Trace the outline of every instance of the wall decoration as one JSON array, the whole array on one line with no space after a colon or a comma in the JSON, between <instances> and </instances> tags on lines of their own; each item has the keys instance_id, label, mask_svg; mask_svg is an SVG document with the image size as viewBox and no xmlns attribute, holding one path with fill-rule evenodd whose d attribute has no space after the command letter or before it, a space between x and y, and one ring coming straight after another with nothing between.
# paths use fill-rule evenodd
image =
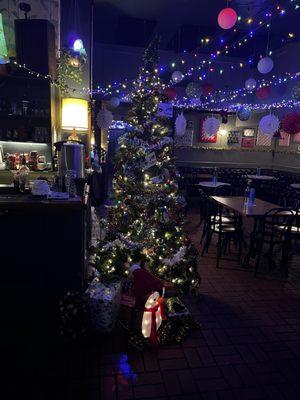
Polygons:
<instances>
[{"instance_id":1,"label":"wall decoration","mask_svg":"<svg viewBox=\"0 0 300 400\"><path fill-rule=\"evenodd\" d=\"M218 23L221 28L227 30L227 29L231 29L236 23L237 19L237 14L235 10L229 7L228 7L221 10L218 16Z\"/></svg>"},{"instance_id":2,"label":"wall decoration","mask_svg":"<svg viewBox=\"0 0 300 400\"><path fill-rule=\"evenodd\" d=\"M259 123L259 128L260 132L266 135L268 135L273 136L278 129L279 129L280 123L279 119L276 115L272 114L270 114L261 118L260 122Z\"/></svg>"},{"instance_id":3,"label":"wall decoration","mask_svg":"<svg viewBox=\"0 0 300 400\"><path fill-rule=\"evenodd\" d=\"M220 126L220 122L219 125L215 131L210 131L210 132L205 129L205 123L208 118L204 119L206 120L200 120L200 133L199 140L200 142L209 143L216 143L217 141L218 131ZM218 119L217 121L219 122Z\"/></svg>"},{"instance_id":4,"label":"wall decoration","mask_svg":"<svg viewBox=\"0 0 300 400\"><path fill-rule=\"evenodd\" d=\"M202 94L202 90L199 84L195 82L190 82L187 86L185 92L186 90L186 95L190 98L199 98Z\"/></svg>"},{"instance_id":5,"label":"wall decoration","mask_svg":"<svg viewBox=\"0 0 300 400\"><path fill-rule=\"evenodd\" d=\"M182 81L184 77L183 73L180 71L174 71L172 75L172 78L173 82L178 83Z\"/></svg>"},{"instance_id":6,"label":"wall decoration","mask_svg":"<svg viewBox=\"0 0 300 400\"><path fill-rule=\"evenodd\" d=\"M207 96L212 95L215 91L214 86L212 84L208 83L204 83L204 85L203 83L201 87L202 89L203 95Z\"/></svg>"},{"instance_id":7,"label":"wall decoration","mask_svg":"<svg viewBox=\"0 0 300 400\"><path fill-rule=\"evenodd\" d=\"M105 109L98 111L97 120L97 124L99 128L106 129L106 130L109 129L113 121L113 115L109 110Z\"/></svg>"},{"instance_id":8,"label":"wall decoration","mask_svg":"<svg viewBox=\"0 0 300 400\"><path fill-rule=\"evenodd\" d=\"M170 100L175 100L177 96L177 93L175 89L171 87L168 87L163 90L163 94Z\"/></svg>"},{"instance_id":9,"label":"wall decoration","mask_svg":"<svg viewBox=\"0 0 300 400\"><path fill-rule=\"evenodd\" d=\"M249 119L251 115L251 110L247 108L243 107L242 108L241 106L237 112L237 117L238 117L240 121L245 121L249 120Z\"/></svg>"},{"instance_id":10,"label":"wall decoration","mask_svg":"<svg viewBox=\"0 0 300 400\"><path fill-rule=\"evenodd\" d=\"M120 100L119 98L115 96L116 97L112 97L109 101L109 106L112 108L117 108L120 104Z\"/></svg>"},{"instance_id":11,"label":"wall decoration","mask_svg":"<svg viewBox=\"0 0 300 400\"><path fill-rule=\"evenodd\" d=\"M184 116L182 111L181 114L178 115L175 122L175 132L176 136L182 136L185 134L187 126L187 122L185 117Z\"/></svg>"},{"instance_id":12,"label":"wall decoration","mask_svg":"<svg viewBox=\"0 0 300 400\"><path fill-rule=\"evenodd\" d=\"M300 82L298 82L292 89L292 95L295 100L299 101L300 99Z\"/></svg>"},{"instance_id":13,"label":"wall decoration","mask_svg":"<svg viewBox=\"0 0 300 400\"><path fill-rule=\"evenodd\" d=\"M268 98L270 94L271 90L270 86L263 86L265 87L258 88L256 91L256 97L261 100L264 100Z\"/></svg>"},{"instance_id":14,"label":"wall decoration","mask_svg":"<svg viewBox=\"0 0 300 400\"><path fill-rule=\"evenodd\" d=\"M257 84L257 82L254 78L251 78L247 79L245 83L245 87L248 91L252 91L256 88Z\"/></svg>"},{"instance_id":15,"label":"wall decoration","mask_svg":"<svg viewBox=\"0 0 300 400\"><path fill-rule=\"evenodd\" d=\"M187 129L193 129L194 127L194 121L192 120L188 120L187 123Z\"/></svg>"},{"instance_id":16,"label":"wall decoration","mask_svg":"<svg viewBox=\"0 0 300 400\"><path fill-rule=\"evenodd\" d=\"M293 142L296 143L300 143L300 132L294 135L293 136Z\"/></svg>"},{"instance_id":17,"label":"wall decoration","mask_svg":"<svg viewBox=\"0 0 300 400\"><path fill-rule=\"evenodd\" d=\"M282 121L282 127L284 131L288 133L293 135L299 133L300 131L300 113L296 112L289 113L291 114L286 115Z\"/></svg>"},{"instance_id":18,"label":"wall decoration","mask_svg":"<svg viewBox=\"0 0 300 400\"><path fill-rule=\"evenodd\" d=\"M263 74L267 74L273 70L274 64L273 60L269 57L265 57L259 60L257 67L259 72Z\"/></svg>"},{"instance_id":19,"label":"wall decoration","mask_svg":"<svg viewBox=\"0 0 300 400\"><path fill-rule=\"evenodd\" d=\"M170 103L159 103L158 106L158 110L157 115L161 117L173 118L173 105Z\"/></svg>"},{"instance_id":20,"label":"wall decoration","mask_svg":"<svg viewBox=\"0 0 300 400\"><path fill-rule=\"evenodd\" d=\"M227 144L230 146L235 145L240 145L241 138L241 134L240 131L232 131L228 132L227 140Z\"/></svg>"},{"instance_id":21,"label":"wall decoration","mask_svg":"<svg viewBox=\"0 0 300 400\"><path fill-rule=\"evenodd\" d=\"M246 137L254 137L255 135L255 129L251 128L245 128L243 132L243 136Z\"/></svg>"},{"instance_id":22,"label":"wall decoration","mask_svg":"<svg viewBox=\"0 0 300 400\"><path fill-rule=\"evenodd\" d=\"M288 147L290 143L290 134L287 133L283 131L281 131L280 133L281 139L280 137L278 144L280 145L278 146L283 146Z\"/></svg>"},{"instance_id":23,"label":"wall decoration","mask_svg":"<svg viewBox=\"0 0 300 400\"><path fill-rule=\"evenodd\" d=\"M191 129L186 129L186 131L184 135L182 136L175 136L174 143L174 145L176 148L181 147L191 147L193 143L193 130Z\"/></svg>"},{"instance_id":24,"label":"wall decoration","mask_svg":"<svg viewBox=\"0 0 300 400\"><path fill-rule=\"evenodd\" d=\"M256 143L257 146L267 146L265 147L271 146L272 141L272 137L270 135L266 135L258 131Z\"/></svg>"},{"instance_id":25,"label":"wall decoration","mask_svg":"<svg viewBox=\"0 0 300 400\"><path fill-rule=\"evenodd\" d=\"M253 148L255 144L255 139L253 138L243 137L242 139L241 146L244 148Z\"/></svg>"},{"instance_id":26,"label":"wall decoration","mask_svg":"<svg viewBox=\"0 0 300 400\"><path fill-rule=\"evenodd\" d=\"M220 120L215 117L206 117L203 123L203 132L208 135L213 135L218 132L218 131L220 128Z\"/></svg>"}]
</instances>

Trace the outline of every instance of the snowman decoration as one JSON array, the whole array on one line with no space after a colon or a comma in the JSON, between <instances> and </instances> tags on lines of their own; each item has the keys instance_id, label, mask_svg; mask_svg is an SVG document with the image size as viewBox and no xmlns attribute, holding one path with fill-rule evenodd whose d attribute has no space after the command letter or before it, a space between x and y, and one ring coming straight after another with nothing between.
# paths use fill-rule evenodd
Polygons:
<instances>
[{"instance_id":1,"label":"snowman decoration","mask_svg":"<svg viewBox=\"0 0 300 400\"><path fill-rule=\"evenodd\" d=\"M145 338L149 339L150 346L156 348L158 345L157 331L161 325L163 319L165 319L163 308L163 304L164 300L156 290L148 298L145 304L145 306L142 321L142 333Z\"/></svg>"}]
</instances>

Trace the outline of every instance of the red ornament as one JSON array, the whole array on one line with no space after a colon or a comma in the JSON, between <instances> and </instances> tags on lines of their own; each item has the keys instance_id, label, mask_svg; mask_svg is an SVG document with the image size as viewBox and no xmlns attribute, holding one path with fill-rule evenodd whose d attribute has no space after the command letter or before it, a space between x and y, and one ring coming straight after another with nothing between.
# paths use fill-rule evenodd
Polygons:
<instances>
[{"instance_id":1,"label":"red ornament","mask_svg":"<svg viewBox=\"0 0 300 400\"><path fill-rule=\"evenodd\" d=\"M237 20L237 14L235 10L231 8L227 7L229 8L225 8L219 13L218 18L218 23L221 28L226 29L231 29L235 24Z\"/></svg>"},{"instance_id":2,"label":"red ornament","mask_svg":"<svg viewBox=\"0 0 300 400\"><path fill-rule=\"evenodd\" d=\"M215 91L215 90L212 84L208 83L206 83L202 85L202 91L205 96L212 95Z\"/></svg>"},{"instance_id":3,"label":"red ornament","mask_svg":"<svg viewBox=\"0 0 300 400\"><path fill-rule=\"evenodd\" d=\"M169 88L164 89L163 94L169 98L170 100L174 100L177 96L177 93L175 89L171 87Z\"/></svg>"},{"instance_id":4,"label":"red ornament","mask_svg":"<svg viewBox=\"0 0 300 400\"><path fill-rule=\"evenodd\" d=\"M258 88L256 91L256 95L258 99L263 100L267 99L269 97L270 93L271 90L269 86L263 86L265 87Z\"/></svg>"},{"instance_id":5,"label":"red ornament","mask_svg":"<svg viewBox=\"0 0 300 400\"><path fill-rule=\"evenodd\" d=\"M289 134L294 135L300 132L300 113L294 112L287 115L286 116L282 121L282 125L283 131Z\"/></svg>"}]
</instances>

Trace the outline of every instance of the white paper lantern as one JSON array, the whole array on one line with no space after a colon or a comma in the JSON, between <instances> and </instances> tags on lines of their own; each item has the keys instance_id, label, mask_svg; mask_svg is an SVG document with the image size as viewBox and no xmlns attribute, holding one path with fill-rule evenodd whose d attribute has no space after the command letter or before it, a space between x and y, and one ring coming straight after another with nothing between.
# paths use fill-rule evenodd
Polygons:
<instances>
[{"instance_id":1,"label":"white paper lantern","mask_svg":"<svg viewBox=\"0 0 300 400\"><path fill-rule=\"evenodd\" d=\"M162 322L161 308L158 304L158 299L159 301L160 296L158 292L154 292L154 293L150 295L145 304L145 310L143 315L142 324L142 333L145 338L149 338L151 333L152 321L152 314L155 313L155 319L156 327L155 331L157 331L159 328ZM152 309L157 307L157 311L151 311Z\"/></svg>"},{"instance_id":2,"label":"white paper lantern","mask_svg":"<svg viewBox=\"0 0 300 400\"><path fill-rule=\"evenodd\" d=\"M259 131L263 134L271 136L273 136L278 129L279 129L280 123L279 118L276 116L272 114L264 116L260 121L259 126Z\"/></svg>"},{"instance_id":3,"label":"white paper lantern","mask_svg":"<svg viewBox=\"0 0 300 400\"><path fill-rule=\"evenodd\" d=\"M178 83L182 81L184 77L183 73L180 71L174 71L172 75L172 80L176 83Z\"/></svg>"},{"instance_id":4,"label":"white paper lantern","mask_svg":"<svg viewBox=\"0 0 300 400\"><path fill-rule=\"evenodd\" d=\"M257 85L257 83L255 79L254 78L250 78L246 80L245 84L245 88L249 91L251 91L255 89Z\"/></svg>"},{"instance_id":5,"label":"white paper lantern","mask_svg":"<svg viewBox=\"0 0 300 400\"><path fill-rule=\"evenodd\" d=\"M267 74L267 73L271 72L274 66L274 64L273 60L269 57L265 57L259 60L257 67L259 72L263 74Z\"/></svg>"},{"instance_id":6,"label":"white paper lantern","mask_svg":"<svg viewBox=\"0 0 300 400\"><path fill-rule=\"evenodd\" d=\"M204 121L203 126L203 130L204 134L211 136L216 134L216 131L217 133L219 129L221 124L220 120L214 117L207 117Z\"/></svg>"},{"instance_id":7,"label":"white paper lantern","mask_svg":"<svg viewBox=\"0 0 300 400\"><path fill-rule=\"evenodd\" d=\"M99 128L105 129L109 129L113 121L113 115L109 110L105 109L99 111L97 117L97 124Z\"/></svg>"},{"instance_id":8,"label":"white paper lantern","mask_svg":"<svg viewBox=\"0 0 300 400\"><path fill-rule=\"evenodd\" d=\"M189 98L199 98L202 94L202 89L200 85L198 83L194 82L191 82L187 85L186 89L186 93Z\"/></svg>"},{"instance_id":9,"label":"white paper lantern","mask_svg":"<svg viewBox=\"0 0 300 400\"><path fill-rule=\"evenodd\" d=\"M117 108L120 104L120 99L117 97L112 97L109 102L109 106L113 108Z\"/></svg>"},{"instance_id":10,"label":"white paper lantern","mask_svg":"<svg viewBox=\"0 0 300 400\"><path fill-rule=\"evenodd\" d=\"M186 119L183 114L183 112L180 112L182 113L178 115L175 122L175 131L177 136L184 136L184 135L186 131L187 123Z\"/></svg>"}]
</instances>

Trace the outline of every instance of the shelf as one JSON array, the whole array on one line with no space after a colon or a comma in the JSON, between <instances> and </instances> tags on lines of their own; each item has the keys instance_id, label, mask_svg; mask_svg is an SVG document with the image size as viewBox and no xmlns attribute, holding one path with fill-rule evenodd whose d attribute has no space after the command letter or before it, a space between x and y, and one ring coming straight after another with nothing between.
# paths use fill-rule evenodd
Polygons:
<instances>
[{"instance_id":1,"label":"shelf","mask_svg":"<svg viewBox=\"0 0 300 400\"><path fill-rule=\"evenodd\" d=\"M41 120L46 121L50 119L50 116L44 117L46 116L31 116L7 114L0 114L0 119L16 119L23 120L21 119L28 120L32 119L35 120Z\"/></svg>"},{"instance_id":2,"label":"shelf","mask_svg":"<svg viewBox=\"0 0 300 400\"><path fill-rule=\"evenodd\" d=\"M0 140L0 144L10 144L27 145L51 145L51 143L49 142L41 142L25 141L21 142L23 141L6 140Z\"/></svg>"}]
</instances>

